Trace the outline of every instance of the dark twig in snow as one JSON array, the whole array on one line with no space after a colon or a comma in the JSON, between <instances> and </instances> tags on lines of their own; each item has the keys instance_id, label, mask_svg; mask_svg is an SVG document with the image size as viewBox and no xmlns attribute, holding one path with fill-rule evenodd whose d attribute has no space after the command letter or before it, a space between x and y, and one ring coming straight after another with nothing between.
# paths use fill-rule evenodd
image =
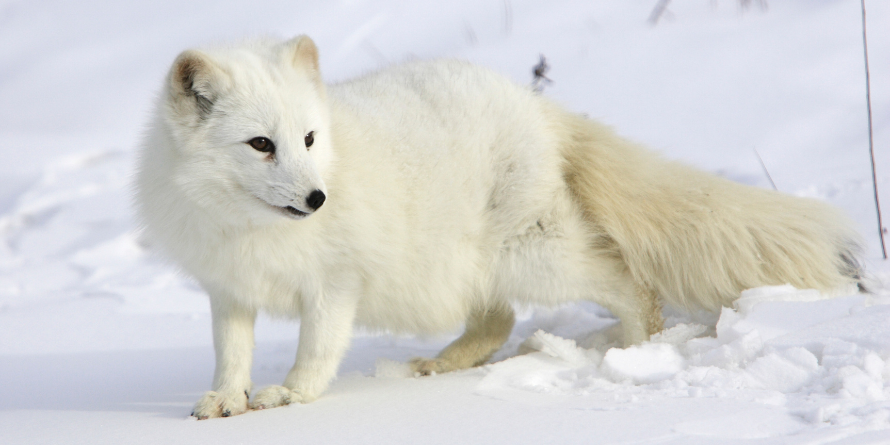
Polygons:
<instances>
[{"instance_id":1,"label":"dark twig in snow","mask_svg":"<svg viewBox=\"0 0 890 445\"><path fill-rule=\"evenodd\" d=\"M861 0L862 16L863 44L865 65L866 95L868 122L869 149L871 164L875 203L877 212L878 222L883 258L886 260L887 256L884 238L884 229L878 195L878 188L877 184L874 153L872 116L870 94L870 78L868 58L866 23L866 13L864 0Z\"/></svg>"},{"instance_id":2,"label":"dark twig in snow","mask_svg":"<svg viewBox=\"0 0 890 445\"><path fill-rule=\"evenodd\" d=\"M667 8L671 0L658 0L650 14L648 21L651 26L656 26L662 17L670 18L673 16ZM737 2L739 10L743 12L748 10L754 2L754 0L739 0ZM768 4L767 0L756 0L756 4L760 7L761 11L766 11L768 8ZM716 0L711 2L716 5Z\"/></svg>"},{"instance_id":3,"label":"dark twig in snow","mask_svg":"<svg viewBox=\"0 0 890 445\"><path fill-rule=\"evenodd\" d=\"M532 87L534 91L539 93L543 91L544 87L548 84L552 83L552 80L545 76L550 67L546 62L546 58L541 53L539 63L533 67L533 78Z\"/></svg>"}]
</instances>

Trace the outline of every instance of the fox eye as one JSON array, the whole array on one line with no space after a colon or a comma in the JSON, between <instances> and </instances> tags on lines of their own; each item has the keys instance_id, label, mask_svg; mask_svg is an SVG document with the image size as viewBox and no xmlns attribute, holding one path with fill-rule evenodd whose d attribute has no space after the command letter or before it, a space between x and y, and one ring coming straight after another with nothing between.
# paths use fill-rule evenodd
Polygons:
<instances>
[{"instance_id":1,"label":"fox eye","mask_svg":"<svg viewBox=\"0 0 890 445\"><path fill-rule=\"evenodd\" d=\"M265 137L255 137L247 142L250 146L258 151L265 153L275 153L275 146L273 142L269 139Z\"/></svg>"},{"instance_id":2,"label":"fox eye","mask_svg":"<svg viewBox=\"0 0 890 445\"><path fill-rule=\"evenodd\" d=\"M310 131L309 133L305 135L304 140L307 149L313 145L314 141L314 131Z\"/></svg>"}]
</instances>

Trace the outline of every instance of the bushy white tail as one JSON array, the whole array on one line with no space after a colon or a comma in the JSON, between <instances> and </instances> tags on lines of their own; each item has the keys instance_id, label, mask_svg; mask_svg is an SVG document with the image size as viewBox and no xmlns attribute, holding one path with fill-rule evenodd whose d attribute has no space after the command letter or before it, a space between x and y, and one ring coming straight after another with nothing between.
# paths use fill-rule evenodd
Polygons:
<instances>
[{"instance_id":1,"label":"bushy white tail","mask_svg":"<svg viewBox=\"0 0 890 445\"><path fill-rule=\"evenodd\" d=\"M822 202L738 184L665 159L618 136L610 128L554 107L553 112L561 115L555 124L563 138L561 148L565 163L565 178L584 211L594 233L608 238L639 286L656 293L668 304L689 308L716 309L736 299L742 290L759 286L789 284L799 288L831 289L859 282L860 272L856 258L860 249L859 239L850 222L837 210Z\"/></svg>"}]
</instances>

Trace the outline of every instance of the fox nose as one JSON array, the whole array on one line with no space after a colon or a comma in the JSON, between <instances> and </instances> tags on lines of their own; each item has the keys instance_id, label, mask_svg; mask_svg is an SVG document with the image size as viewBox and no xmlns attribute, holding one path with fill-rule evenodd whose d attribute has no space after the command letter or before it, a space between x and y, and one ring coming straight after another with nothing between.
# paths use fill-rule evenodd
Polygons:
<instances>
[{"instance_id":1,"label":"fox nose","mask_svg":"<svg viewBox=\"0 0 890 445\"><path fill-rule=\"evenodd\" d=\"M325 194L320 190L315 190L307 197L306 201L307 205L314 210L316 210L321 207L324 202L326 198Z\"/></svg>"}]
</instances>

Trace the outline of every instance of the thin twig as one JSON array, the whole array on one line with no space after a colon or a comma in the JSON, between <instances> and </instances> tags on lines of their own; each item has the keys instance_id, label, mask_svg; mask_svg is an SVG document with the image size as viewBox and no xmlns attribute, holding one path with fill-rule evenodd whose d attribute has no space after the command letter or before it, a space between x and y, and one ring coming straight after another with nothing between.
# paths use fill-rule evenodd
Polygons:
<instances>
[{"instance_id":1,"label":"thin twig","mask_svg":"<svg viewBox=\"0 0 890 445\"><path fill-rule=\"evenodd\" d=\"M658 22L666 10L670 0L659 0L653 9L648 19L649 24L652 26L656 26Z\"/></svg>"},{"instance_id":2,"label":"thin twig","mask_svg":"<svg viewBox=\"0 0 890 445\"><path fill-rule=\"evenodd\" d=\"M553 81L546 76L547 71L549 71L550 66L547 64L545 56L541 53L539 63L533 67L533 74L532 89L538 93L542 93L545 86L553 82Z\"/></svg>"},{"instance_id":3,"label":"thin twig","mask_svg":"<svg viewBox=\"0 0 890 445\"><path fill-rule=\"evenodd\" d=\"M504 34L508 36L511 34L512 30L513 19L512 14L512 6L509 0L504 0Z\"/></svg>"},{"instance_id":4,"label":"thin twig","mask_svg":"<svg viewBox=\"0 0 890 445\"><path fill-rule=\"evenodd\" d=\"M775 191L778 191L777 187L773 180L772 179L764 162L758 151L757 151L755 147L754 151L766 176Z\"/></svg>"},{"instance_id":5,"label":"thin twig","mask_svg":"<svg viewBox=\"0 0 890 445\"><path fill-rule=\"evenodd\" d=\"M465 23L465 33L468 41L471 46L475 46L478 42L478 40L475 32L473 28L469 23Z\"/></svg>"},{"instance_id":6,"label":"thin twig","mask_svg":"<svg viewBox=\"0 0 890 445\"><path fill-rule=\"evenodd\" d=\"M384 54L378 49L368 40L363 40L362 46L368 54L372 57L377 60L378 64L382 66L386 66L389 62Z\"/></svg>"},{"instance_id":7,"label":"thin twig","mask_svg":"<svg viewBox=\"0 0 890 445\"><path fill-rule=\"evenodd\" d=\"M866 81L866 93L868 117L869 153L870 153L875 202L877 212L879 233L880 237L883 257L886 261L887 257L884 236L884 229L878 195L878 187L877 183L874 153L872 116L870 94L870 76L868 58L866 23L866 13L864 0L861 0L862 16L863 41Z\"/></svg>"}]
</instances>

